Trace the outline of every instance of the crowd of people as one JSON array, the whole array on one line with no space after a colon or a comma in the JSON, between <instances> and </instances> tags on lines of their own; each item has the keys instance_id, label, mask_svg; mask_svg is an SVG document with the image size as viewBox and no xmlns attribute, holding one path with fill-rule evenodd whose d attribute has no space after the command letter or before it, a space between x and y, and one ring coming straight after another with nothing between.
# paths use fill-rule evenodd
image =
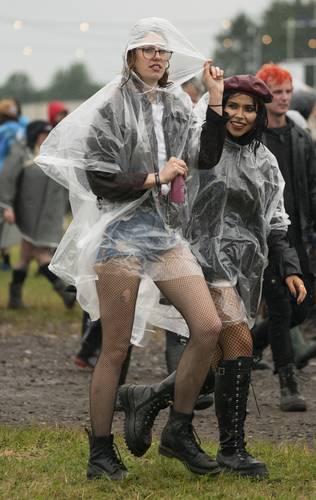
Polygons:
<instances>
[{"instance_id":1,"label":"crowd of people","mask_svg":"<svg viewBox=\"0 0 316 500\"><path fill-rule=\"evenodd\" d=\"M78 301L83 310L82 341L74 360L79 369L93 368L91 383L88 478L124 479L128 473L113 441L112 422L115 409L125 412L124 438L134 456L142 456L151 446L153 424L160 410L170 406L169 417L160 437L159 454L179 460L190 470L198 475L214 475L224 471L250 477L264 478L269 474L266 464L247 453L244 431L252 369L268 368L262 352L270 345L275 369L280 385L280 412L309 410L297 379L297 371L316 355L316 342L306 342L300 327L307 318L313 325L315 304L316 204L316 92L294 90L291 73L276 64L264 64L255 75L235 75L224 78L224 71L202 56L170 22L156 18L144 18L133 27L125 47L123 73L71 113L59 100L49 104L47 120L27 121L17 100L9 97L0 101L0 240L4 268L10 270L9 248L19 237L20 259L12 271L8 307L14 309L24 308L22 289L31 259L37 260L39 273L48 279L69 309ZM167 378L152 385L125 384L133 344L142 344L147 323L165 330ZM219 448L215 458L208 455L200 446L192 423L195 411L214 404L219 430ZM63 222L70 203L73 220L63 236Z\"/></svg>"}]
</instances>

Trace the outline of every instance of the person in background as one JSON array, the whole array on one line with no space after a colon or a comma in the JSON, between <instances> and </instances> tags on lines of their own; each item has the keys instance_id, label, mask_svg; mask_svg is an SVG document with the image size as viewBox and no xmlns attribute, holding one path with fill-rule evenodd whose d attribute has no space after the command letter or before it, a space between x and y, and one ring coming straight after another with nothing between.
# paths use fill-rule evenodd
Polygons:
<instances>
[{"instance_id":1,"label":"person in background","mask_svg":"<svg viewBox=\"0 0 316 500\"><path fill-rule=\"evenodd\" d=\"M294 92L291 100L290 107L288 114L293 110L299 112L301 116L306 120L307 128L311 134L311 135L316 147L316 91L311 91L299 90Z\"/></svg>"},{"instance_id":2,"label":"person in background","mask_svg":"<svg viewBox=\"0 0 316 500\"><path fill-rule=\"evenodd\" d=\"M69 112L65 105L62 101L59 101L55 100L57 101L52 101L48 103L47 114L48 112L48 120L52 127L54 127L60 123L68 114Z\"/></svg>"},{"instance_id":3,"label":"person in background","mask_svg":"<svg viewBox=\"0 0 316 500\"><path fill-rule=\"evenodd\" d=\"M48 269L52 256L63 234L63 224L68 198L67 191L54 181L48 178L39 167L34 164L34 158L38 153L40 146L47 137L52 127L46 121L36 120L29 123L26 130L26 145L16 142L12 147L5 161L0 177L0 205L4 210L4 220L9 224L16 223L22 235L20 254L20 261L14 270L9 290L9 308L18 309L24 306L22 299L22 288L27 275L29 264L33 258L39 263L39 272L52 283L54 289L61 297L67 308L73 307L75 300L75 293L67 290L65 283Z\"/></svg>"},{"instance_id":4,"label":"person in background","mask_svg":"<svg viewBox=\"0 0 316 500\"><path fill-rule=\"evenodd\" d=\"M182 89L189 95L194 106L197 102L198 102L204 92L204 89L202 83L195 77L190 80L182 85Z\"/></svg>"},{"instance_id":5,"label":"person in background","mask_svg":"<svg viewBox=\"0 0 316 500\"><path fill-rule=\"evenodd\" d=\"M288 230L288 235L291 246L296 248L309 298L298 308L286 287L278 277L276 271L280 263L273 255L269 255L269 264L264 274L263 295L267 308L267 318L253 329L254 350L258 352L268 336L272 351L275 370L278 374L280 386L280 407L282 411L305 411L307 407L305 400L299 390L295 366L295 357L290 332L291 328L301 323L307 316L313 285L313 278L307 253L307 243L316 220L316 164L315 149L311 136L293 122L286 114L290 106L293 92L292 76L288 71L275 64L264 64L256 76L265 82L269 88L273 96L272 102L266 104L268 119L268 127L263 137L264 143L275 156L282 174L285 181L284 200L285 208L289 216L291 223Z\"/></svg>"},{"instance_id":6,"label":"person in background","mask_svg":"<svg viewBox=\"0 0 316 500\"><path fill-rule=\"evenodd\" d=\"M19 105L15 99L2 99L0 102L0 173L2 169L5 159L7 156L13 143L20 139L19 135L20 131L19 118L20 109ZM3 209L0 209L0 253L2 258L1 269L8 272L11 268L9 247L20 242L20 236L16 228L7 224L3 217Z\"/></svg>"},{"instance_id":7,"label":"person in background","mask_svg":"<svg viewBox=\"0 0 316 500\"><path fill-rule=\"evenodd\" d=\"M4 161L9 152L11 146L16 140L19 129L18 116L18 107L13 99L4 99L0 101L0 171L2 170Z\"/></svg>"},{"instance_id":8,"label":"person in background","mask_svg":"<svg viewBox=\"0 0 316 500\"><path fill-rule=\"evenodd\" d=\"M297 125L302 128L307 132L311 134L316 148L316 134L312 135L313 130L316 132L316 91L298 90L293 93L289 109L286 114ZM310 360L316 357L316 342L306 342L306 341L299 325L291 327L290 332L296 367L300 369L304 368ZM316 236L314 227L307 245L310 262L310 267L314 277L316 274ZM316 297L315 284L314 281L313 297L312 304L310 308L304 325L304 329L315 331L316 311L316 306L315 301ZM265 338L263 334L260 339L261 344L258 350L258 360L254 364L254 368L268 368L269 366L262 358L262 351L270 344L269 339L268 330Z\"/></svg>"}]
</instances>

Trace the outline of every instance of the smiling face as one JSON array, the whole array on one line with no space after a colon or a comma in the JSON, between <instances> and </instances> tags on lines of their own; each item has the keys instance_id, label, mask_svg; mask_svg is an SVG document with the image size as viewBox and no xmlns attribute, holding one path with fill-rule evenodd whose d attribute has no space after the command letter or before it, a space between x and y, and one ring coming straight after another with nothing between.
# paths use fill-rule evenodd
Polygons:
<instances>
[{"instance_id":1,"label":"smiling face","mask_svg":"<svg viewBox=\"0 0 316 500\"><path fill-rule=\"evenodd\" d=\"M229 116L229 119L226 125L227 130L229 131L232 136L237 138L242 136L251 130L256 120L257 114L257 107L254 98L246 94L237 93L230 96L227 101L224 110Z\"/></svg>"}]
</instances>

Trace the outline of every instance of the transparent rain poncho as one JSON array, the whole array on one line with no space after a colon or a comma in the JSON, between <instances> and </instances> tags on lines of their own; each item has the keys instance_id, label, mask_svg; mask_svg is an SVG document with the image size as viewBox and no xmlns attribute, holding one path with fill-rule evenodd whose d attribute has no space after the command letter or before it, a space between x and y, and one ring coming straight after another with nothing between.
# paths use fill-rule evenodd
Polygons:
<instances>
[{"instance_id":1,"label":"transparent rain poncho","mask_svg":"<svg viewBox=\"0 0 316 500\"><path fill-rule=\"evenodd\" d=\"M267 241L271 230L286 231L290 221L285 211L283 199L284 182L275 157L262 143L255 152L247 145L241 145L226 137L222 155L218 164L209 171L200 171L200 184L199 193L196 199L188 231L193 251L202 266L214 300L223 323L246 321L250 327L253 325L260 301L264 269L267 265L268 251ZM208 95L204 95L195 109L199 121L204 121Z\"/></svg>"},{"instance_id":2,"label":"transparent rain poncho","mask_svg":"<svg viewBox=\"0 0 316 500\"><path fill-rule=\"evenodd\" d=\"M200 124L195 120L190 99L181 89L180 84L201 72L204 58L177 29L164 19L149 18L138 22L131 31L125 51L123 73L99 91L63 120L50 134L42 146L36 162L46 173L68 189L73 216L73 220L66 232L54 256L50 266L54 273L77 287L77 299L93 320L99 318L99 306L95 284L96 276L95 263L113 257L120 257L120 269L153 280L173 279L185 275L202 275L201 271L183 234L198 187L197 177L194 172L199 152ZM173 52L170 62L169 77L171 84L164 88L147 86L133 70L128 78L127 55L131 49L150 45ZM163 186L162 195L158 195L156 188L140 192L143 183L148 173L156 172L171 156L183 159L187 163L190 173L186 182L186 197L183 206L170 202L169 186ZM109 195L97 200L87 178L97 181L98 175L104 178L104 174L115 179L112 190L108 189ZM163 130L165 152L161 153L161 144L158 140L157 113L161 116L160 123ZM140 302L148 296L143 284L139 296ZM129 191L139 190L140 197L128 197ZM124 193L121 197L115 197L116 187Z\"/></svg>"},{"instance_id":3,"label":"transparent rain poncho","mask_svg":"<svg viewBox=\"0 0 316 500\"><path fill-rule=\"evenodd\" d=\"M283 199L284 181L274 155L262 144L255 153L248 145L242 146L226 137L222 155L218 164L212 170L199 170L199 192L195 200L190 220L187 229L187 236L191 243L191 248L202 268L210 289L213 300L224 327L234 323L246 322L250 328L253 326L260 301L264 270L268 262L268 249L267 240L271 230L286 231L290 221L285 211ZM183 335L190 335L181 317L172 306L158 306L151 318L154 323ZM207 106L208 95L204 95L195 108L197 120L203 123Z\"/></svg>"}]
</instances>

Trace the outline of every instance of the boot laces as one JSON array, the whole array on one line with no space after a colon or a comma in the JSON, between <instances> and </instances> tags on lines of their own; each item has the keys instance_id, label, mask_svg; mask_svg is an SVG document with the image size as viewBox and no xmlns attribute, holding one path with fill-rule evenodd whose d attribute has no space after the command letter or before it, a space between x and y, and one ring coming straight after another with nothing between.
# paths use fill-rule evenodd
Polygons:
<instances>
[{"instance_id":1,"label":"boot laces","mask_svg":"<svg viewBox=\"0 0 316 500\"><path fill-rule=\"evenodd\" d=\"M236 450L237 453L240 458L245 459L249 458L253 458L251 454L245 449L246 443L244 442L243 441L242 445L239 445Z\"/></svg>"},{"instance_id":2,"label":"boot laces","mask_svg":"<svg viewBox=\"0 0 316 500\"><path fill-rule=\"evenodd\" d=\"M197 432L191 422L184 430L183 428L183 439L191 450L196 452L196 451L204 453L200 445L201 444L201 440L197 433Z\"/></svg>"},{"instance_id":3,"label":"boot laces","mask_svg":"<svg viewBox=\"0 0 316 500\"><path fill-rule=\"evenodd\" d=\"M119 450L117 446L114 442L108 444L105 448L107 452L107 459L108 463L112 466L114 470L117 470L126 469L121 456Z\"/></svg>"},{"instance_id":4,"label":"boot laces","mask_svg":"<svg viewBox=\"0 0 316 500\"><path fill-rule=\"evenodd\" d=\"M146 430L151 429L156 418L158 414L162 407L161 405L161 401L157 399L150 403L148 411L146 411L144 419L144 427ZM167 402L170 400L166 401L168 400L164 401Z\"/></svg>"}]
</instances>

